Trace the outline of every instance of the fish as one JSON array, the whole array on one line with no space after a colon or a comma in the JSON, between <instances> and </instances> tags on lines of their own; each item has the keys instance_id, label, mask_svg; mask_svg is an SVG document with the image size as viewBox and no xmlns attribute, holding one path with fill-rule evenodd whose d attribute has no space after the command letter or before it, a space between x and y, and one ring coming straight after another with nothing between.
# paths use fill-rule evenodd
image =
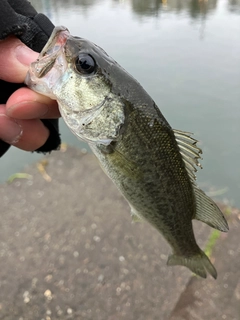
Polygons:
<instances>
[{"instance_id":1,"label":"fish","mask_svg":"<svg viewBox=\"0 0 240 320\"><path fill-rule=\"evenodd\" d=\"M61 26L55 28L51 36L36 61L31 64L25 80L26 85L33 90L56 100L62 117L72 132L81 140L87 142L98 159L102 168L114 183L130 205L132 220L136 221L143 220L148 222L159 231L171 247L172 251L167 260L167 265L172 266L178 265L186 267L201 278L206 278L208 273L216 280L217 272L213 264L204 252L198 245L195 238L192 223L193 219L199 220L220 231L228 232L228 225L226 219L216 203L197 186L195 173L200 165L201 151L191 133L172 129L154 101L137 81L99 46L83 38L71 35L67 28Z\"/></svg>"}]
</instances>

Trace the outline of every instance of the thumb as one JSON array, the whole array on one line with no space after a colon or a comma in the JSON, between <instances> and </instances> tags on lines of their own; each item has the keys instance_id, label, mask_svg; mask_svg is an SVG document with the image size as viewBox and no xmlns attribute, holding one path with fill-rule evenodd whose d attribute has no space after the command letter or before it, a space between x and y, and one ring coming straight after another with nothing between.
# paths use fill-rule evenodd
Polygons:
<instances>
[{"instance_id":1,"label":"thumb","mask_svg":"<svg viewBox=\"0 0 240 320\"><path fill-rule=\"evenodd\" d=\"M10 82L20 83L24 81L27 72L29 67L30 63L37 59L38 54L26 46L18 39L14 37L8 37L7 39L0 41L0 79Z\"/></svg>"}]
</instances>

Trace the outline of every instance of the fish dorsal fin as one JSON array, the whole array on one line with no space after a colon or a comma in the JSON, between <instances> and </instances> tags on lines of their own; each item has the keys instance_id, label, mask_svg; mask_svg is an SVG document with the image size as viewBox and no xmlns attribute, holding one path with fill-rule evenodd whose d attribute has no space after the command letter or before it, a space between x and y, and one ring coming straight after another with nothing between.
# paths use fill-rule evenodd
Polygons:
<instances>
[{"instance_id":1,"label":"fish dorsal fin","mask_svg":"<svg viewBox=\"0 0 240 320\"><path fill-rule=\"evenodd\" d=\"M195 173L197 170L197 166L201 168L202 168L201 164L199 163L198 159L202 159L200 155L201 153L202 155L202 150L196 145L198 141L195 139L191 137L191 133L177 130L173 130L174 132L175 138L178 144L182 158L185 164L186 169L190 178L193 183L195 183L196 177Z\"/></svg>"},{"instance_id":2,"label":"fish dorsal fin","mask_svg":"<svg viewBox=\"0 0 240 320\"><path fill-rule=\"evenodd\" d=\"M208 197L202 190L197 187L195 182L196 178L195 173L197 170L196 166L202 168L201 164L199 163L198 159L202 159L200 155L203 151L196 145L198 141L191 137L191 133L177 130L173 130L174 132L175 138L178 144L180 152L189 176L193 184L196 202L196 213L194 218L201 221L218 230L226 232L228 231L228 225L221 211L211 198Z\"/></svg>"},{"instance_id":3,"label":"fish dorsal fin","mask_svg":"<svg viewBox=\"0 0 240 320\"><path fill-rule=\"evenodd\" d=\"M194 190L196 202L196 214L194 218L203 222L216 229L221 231L226 232L229 230L228 225L226 221L224 216L221 211L211 198L210 198L200 189L198 187L194 186Z\"/></svg>"}]
</instances>

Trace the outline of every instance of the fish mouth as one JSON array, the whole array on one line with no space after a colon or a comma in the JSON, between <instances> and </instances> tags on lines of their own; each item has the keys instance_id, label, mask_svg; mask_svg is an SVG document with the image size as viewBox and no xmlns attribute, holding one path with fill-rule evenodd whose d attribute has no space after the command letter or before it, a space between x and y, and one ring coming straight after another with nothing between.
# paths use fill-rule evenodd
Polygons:
<instances>
[{"instance_id":1,"label":"fish mouth","mask_svg":"<svg viewBox=\"0 0 240 320\"><path fill-rule=\"evenodd\" d=\"M55 27L49 39L39 55L39 59L44 57L45 56L53 53L57 53L61 47L65 45L66 42L70 35L69 31L66 27L62 26L59 26Z\"/></svg>"},{"instance_id":2,"label":"fish mouth","mask_svg":"<svg viewBox=\"0 0 240 320\"><path fill-rule=\"evenodd\" d=\"M61 75L64 73L67 68L67 62L65 58L65 46L67 41L71 36L67 28L60 26L55 27L48 41L42 50L37 60L31 64L25 80L25 84L29 87L38 92L50 96L51 98L55 98L52 89Z\"/></svg>"}]
</instances>

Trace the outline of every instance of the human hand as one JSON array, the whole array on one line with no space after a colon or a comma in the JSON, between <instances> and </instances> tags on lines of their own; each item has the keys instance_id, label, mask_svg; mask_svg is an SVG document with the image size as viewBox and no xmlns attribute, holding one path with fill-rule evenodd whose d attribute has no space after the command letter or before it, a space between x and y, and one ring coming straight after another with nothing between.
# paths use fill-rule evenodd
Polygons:
<instances>
[{"instance_id":1,"label":"human hand","mask_svg":"<svg viewBox=\"0 0 240 320\"><path fill-rule=\"evenodd\" d=\"M15 91L9 98L6 104L0 104L0 139L21 149L28 151L33 151L44 145L49 136L49 131L44 125L40 119L48 119L61 117L60 115L56 101L35 92L28 88L23 87ZM19 40L14 37L10 37L0 41L0 79L10 82L19 83L23 83L30 64L32 62L37 59L38 54L27 47ZM0 89L0 96L1 94L1 87Z\"/></svg>"}]
</instances>

